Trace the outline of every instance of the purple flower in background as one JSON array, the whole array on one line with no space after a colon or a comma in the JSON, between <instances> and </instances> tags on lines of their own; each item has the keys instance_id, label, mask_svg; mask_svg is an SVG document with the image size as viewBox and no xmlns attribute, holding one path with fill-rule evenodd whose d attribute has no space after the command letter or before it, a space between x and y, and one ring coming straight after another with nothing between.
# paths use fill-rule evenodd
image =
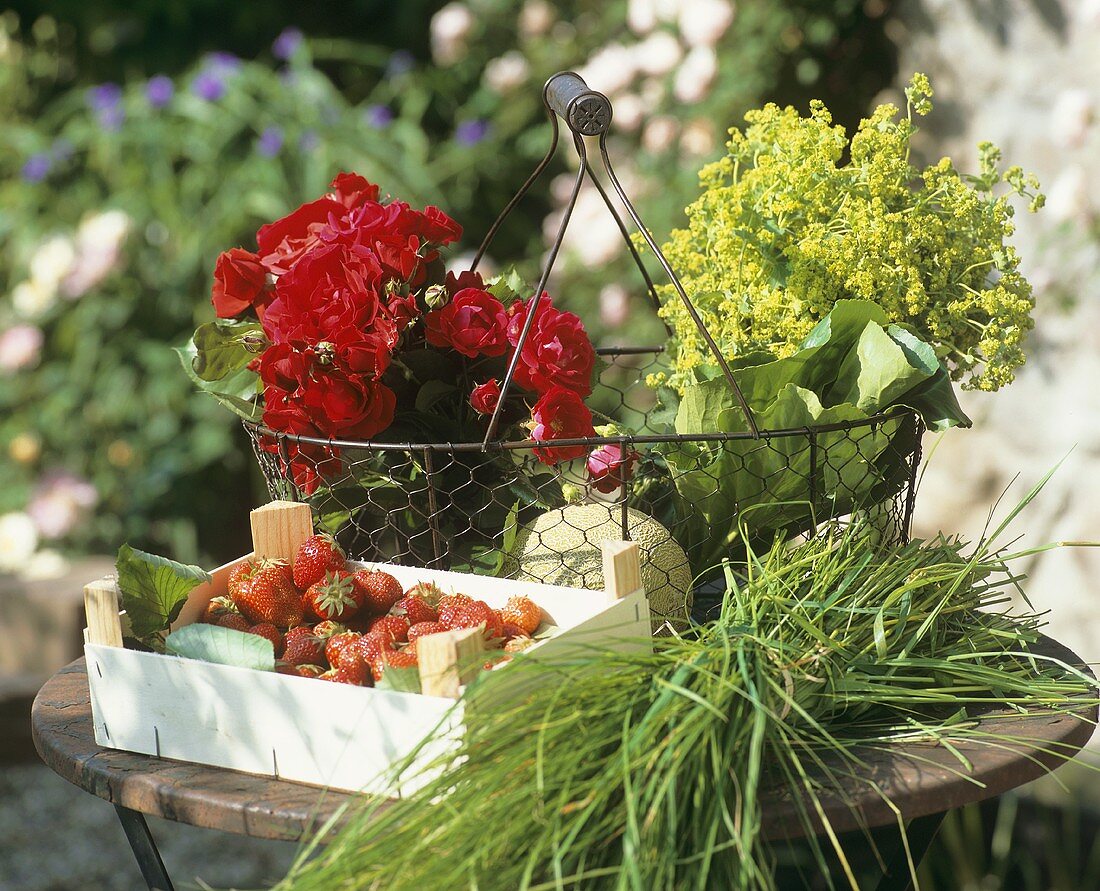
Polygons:
<instances>
[{"instance_id":1,"label":"purple flower in background","mask_svg":"<svg viewBox=\"0 0 1100 891\"><path fill-rule=\"evenodd\" d=\"M215 102L221 99L226 91L226 82L221 75L212 70L206 70L198 73L191 83L191 91L199 98L208 102Z\"/></svg>"},{"instance_id":2,"label":"purple flower in background","mask_svg":"<svg viewBox=\"0 0 1100 891\"><path fill-rule=\"evenodd\" d=\"M233 73L239 70L241 66L241 60L235 55L228 52L219 51L207 54L204 58L204 65L207 69L223 74L228 74Z\"/></svg>"},{"instance_id":3,"label":"purple flower in background","mask_svg":"<svg viewBox=\"0 0 1100 891\"><path fill-rule=\"evenodd\" d=\"M475 145L487 138L489 131L489 124L485 119L478 118L459 123L455 130L455 139L460 145L471 146Z\"/></svg>"},{"instance_id":4,"label":"purple flower in background","mask_svg":"<svg viewBox=\"0 0 1100 891\"><path fill-rule=\"evenodd\" d=\"M318 135L315 130L305 130L299 138L299 149L303 152L310 153L318 147L320 142Z\"/></svg>"},{"instance_id":5,"label":"purple flower in background","mask_svg":"<svg viewBox=\"0 0 1100 891\"><path fill-rule=\"evenodd\" d=\"M275 57L281 60L288 60L295 54L302 44L304 37L303 32L297 27L287 27L277 36L272 46L272 52Z\"/></svg>"},{"instance_id":6,"label":"purple flower in background","mask_svg":"<svg viewBox=\"0 0 1100 891\"><path fill-rule=\"evenodd\" d=\"M257 142L257 150L260 155L267 157L273 157L279 153L284 143L284 136L283 132L280 128L273 126L269 126L263 130Z\"/></svg>"},{"instance_id":7,"label":"purple flower in background","mask_svg":"<svg viewBox=\"0 0 1100 891\"><path fill-rule=\"evenodd\" d=\"M406 50L398 50L391 54L387 63L384 74L387 78L400 76L412 70L415 65L415 58L412 53Z\"/></svg>"},{"instance_id":8,"label":"purple flower in background","mask_svg":"<svg viewBox=\"0 0 1100 891\"><path fill-rule=\"evenodd\" d=\"M364 119L369 126L380 129L389 125L394 120L394 113L388 106L381 104L374 104L367 107L364 113Z\"/></svg>"},{"instance_id":9,"label":"purple flower in background","mask_svg":"<svg viewBox=\"0 0 1100 891\"><path fill-rule=\"evenodd\" d=\"M89 106L93 111L100 126L107 130L112 131L118 130L125 118L125 113L121 105L122 95L122 88L114 83L108 82L90 88L87 92L86 99Z\"/></svg>"},{"instance_id":10,"label":"purple flower in background","mask_svg":"<svg viewBox=\"0 0 1100 891\"><path fill-rule=\"evenodd\" d=\"M49 155L42 153L35 153L28 158L24 164L21 172L23 179L29 182L36 183L42 181L49 173L52 167L52 161Z\"/></svg>"},{"instance_id":11,"label":"purple flower in background","mask_svg":"<svg viewBox=\"0 0 1100 891\"><path fill-rule=\"evenodd\" d=\"M168 76L162 75L153 76L147 83L145 91L148 102L153 108L162 108L168 104L174 96L175 88L173 81Z\"/></svg>"}]
</instances>

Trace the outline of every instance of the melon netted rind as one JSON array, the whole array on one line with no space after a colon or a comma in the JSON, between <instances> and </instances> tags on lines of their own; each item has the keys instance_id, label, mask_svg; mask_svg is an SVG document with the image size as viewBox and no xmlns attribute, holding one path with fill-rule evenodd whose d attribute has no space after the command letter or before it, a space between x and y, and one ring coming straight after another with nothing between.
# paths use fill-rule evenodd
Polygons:
<instances>
[{"instance_id":1,"label":"melon netted rind","mask_svg":"<svg viewBox=\"0 0 1100 891\"><path fill-rule=\"evenodd\" d=\"M601 543L605 541L622 539L621 508L617 505L586 503L549 511L520 526L513 544L505 556L503 574L510 578L569 587L603 590L604 586ZM651 517L635 509L627 509L627 523L630 539L639 544L642 582L648 597L655 632L667 622L679 630L687 627L692 601L693 577L686 554L667 529Z\"/></svg>"}]
</instances>

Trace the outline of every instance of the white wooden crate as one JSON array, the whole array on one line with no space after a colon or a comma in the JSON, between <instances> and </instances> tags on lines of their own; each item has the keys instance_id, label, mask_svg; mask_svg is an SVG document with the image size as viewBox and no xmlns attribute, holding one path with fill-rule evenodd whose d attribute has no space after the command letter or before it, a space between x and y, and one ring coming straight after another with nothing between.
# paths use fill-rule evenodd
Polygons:
<instances>
[{"instance_id":1,"label":"white wooden crate","mask_svg":"<svg viewBox=\"0 0 1100 891\"><path fill-rule=\"evenodd\" d=\"M462 731L462 702L449 697L395 692L246 669L121 648L114 583L98 582L86 588L89 623L85 648L96 740L102 746L341 789L393 796L412 793L429 778L420 768L453 746ZM587 648L614 649L642 647L651 630L648 602L639 582L636 547L618 543L604 554L609 582L606 593L389 564L370 564L393 574L405 588L419 581L433 581L447 592L462 592L500 608L511 595L524 595L536 602L559 632L526 650L523 658L559 661ZM198 621L211 598L225 593L229 570L251 554L215 570L209 583L194 588L173 629ZM274 547L256 538L256 552L269 556L280 550L292 553L303 536L302 529ZM399 777L394 771L429 737ZM105 620L104 604L112 604L109 620ZM493 670L508 672L510 663Z\"/></svg>"}]
</instances>

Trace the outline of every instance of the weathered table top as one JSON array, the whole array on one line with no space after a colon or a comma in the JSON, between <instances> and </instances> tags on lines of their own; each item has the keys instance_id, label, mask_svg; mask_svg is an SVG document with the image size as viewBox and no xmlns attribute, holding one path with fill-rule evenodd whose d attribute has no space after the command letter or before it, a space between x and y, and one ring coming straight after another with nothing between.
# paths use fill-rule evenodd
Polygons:
<instances>
[{"instance_id":1,"label":"weathered table top","mask_svg":"<svg viewBox=\"0 0 1100 891\"><path fill-rule=\"evenodd\" d=\"M32 730L36 748L46 764L64 779L105 800L144 813L198 826L261 838L299 840L323 824L342 805L358 797L282 780L102 748L94 741L85 664L81 658L60 671L39 692L32 709ZM1098 716L1096 700L1084 703L1076 714L1035 713L1025 717L990 714L982 719L984 730L1006 732L1031 742L1009 746L962 743L955 746L972 764L969 773L947 748L931 743L896 745L861 752L860 779L873 779L879 791L866 782L854 782L847 789L820 797L835 832L896 823L895 804L907 821L992 797L1038 777L1078 751L1088 741ZM764 833L770 837L795 836L802 832L797 805L783 796L763 794ZM1042 651L1079 666L1082 660L1056 642L1044 638Z\"/></svg>"}]
</instances>

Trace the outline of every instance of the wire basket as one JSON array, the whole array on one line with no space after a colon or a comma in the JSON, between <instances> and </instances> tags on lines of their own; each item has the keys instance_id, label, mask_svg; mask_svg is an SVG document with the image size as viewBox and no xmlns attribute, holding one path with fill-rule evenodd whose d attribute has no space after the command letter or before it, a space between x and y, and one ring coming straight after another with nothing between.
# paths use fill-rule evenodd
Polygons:
<instances>
[{"instance_id":1,"label":"wire basket","mask_svg":"<svg viewBox=\"0 0 1100 891\"><path fill-rule=\"evenodd\" d=\"M471 265L475 268L507 217L551 162L559 142L559 117L567 123L581 163L535 294L544 291L582 185L591 181L623 234L655 306L660 306L655 287L628 235L625 222L588 161L585 137L595 137L607 180L687 308L743 414L744 430L683 435L669 432L645 377L668 368L663 346L614 347L596 350L604 365L589 401L631 434L553 441L554 448L577 446L578 459L549 467L537 460L535 440L504 441L496 436L502 408L536 312L528 312L482 442L393 442L330 440L277 432L253 421L245 424L272 497L310 502L320 527L333 533L353 558L530 578L557 584L602 588L598 542L611 537L638 540L643 550L645 584L657 619L683 623L695 592L701 594L697 615L722 560L755 540L768 544L777 535L809 535L820 521L866 511L875 517L884 540L903 541L909 536L923 428L919 414L901 406L863 420L783 430L760 429L736 379L660 249L643 224L615 174L605 142L612 115L610 102L569 71L548 80L542 97L553 129L550 149L489 230ZM598 488L586 481L585 456L606 445L631 458Z\"/></svg>"}]
</instances>

